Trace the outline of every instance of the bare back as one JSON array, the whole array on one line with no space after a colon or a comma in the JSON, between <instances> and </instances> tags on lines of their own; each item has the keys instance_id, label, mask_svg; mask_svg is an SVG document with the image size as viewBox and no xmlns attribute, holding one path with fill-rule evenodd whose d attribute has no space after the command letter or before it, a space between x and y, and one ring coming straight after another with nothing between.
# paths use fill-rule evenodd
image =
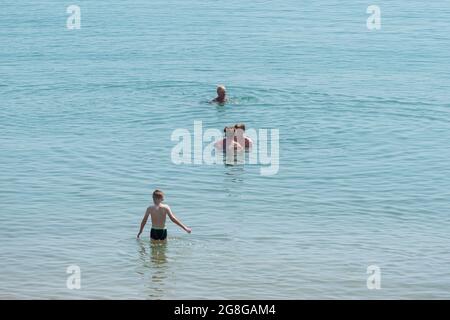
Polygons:
<instances>
[{"instance_id":1,"label":"bare back","mask_svg":"<svg viewBox=\"0 0 450 320\"><path fill-rule=\"evenodd\" d=\"M147 209L149 211L151 218L152 223L152 227L161 229L165 228L166 217L168 212L168 211L167 207L163 204L161 204L157 206L156 205L152 206Z\"/></svg>"}]
</instances>

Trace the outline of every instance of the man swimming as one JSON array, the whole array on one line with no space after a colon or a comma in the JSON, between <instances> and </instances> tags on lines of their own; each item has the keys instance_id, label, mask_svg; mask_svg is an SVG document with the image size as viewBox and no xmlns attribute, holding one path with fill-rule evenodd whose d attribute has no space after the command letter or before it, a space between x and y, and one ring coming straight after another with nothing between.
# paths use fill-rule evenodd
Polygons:
<instances>
[{"instance_id":1,"label":"man swimming","mask_svg":"<svg viewBox=\"0 0 450 320\"><path fill-rule=\"evenodd\" d=\"M167 229L165 228L166 216L168 215L172 222L173 222L179 226L188 233L191 233L191 228L185 226L182 222L178 220L172 212L169 206L161 202L164 201L164 196L163 192L159 190L155 190L152 195L154 204L153 206L147 208L146 212L141 223L140 230L137 236L138 239L142 233L145 226L147 222L149 215L151 218L152 226L150 234L150 238L153 240L166 240L167 236Z\"/></svg>"},{"instance_id":2,"label":"man swimming","mask_svg":"<svg viewBox=\"0 0 450 320\"><path fill-rule=\"evenodd\" d=\"M226 90L225 86L221 85L220 84L217 88L217 97L211 101L217 103L222 104L228 101L227 97L226 96Z\"/></svg>"}]
</instances>

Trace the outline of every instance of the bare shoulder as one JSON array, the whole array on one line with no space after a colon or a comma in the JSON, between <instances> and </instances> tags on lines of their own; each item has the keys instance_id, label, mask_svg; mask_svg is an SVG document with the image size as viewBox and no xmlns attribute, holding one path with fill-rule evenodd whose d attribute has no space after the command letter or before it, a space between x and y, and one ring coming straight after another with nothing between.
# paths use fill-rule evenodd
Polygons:
<instances>
[{"instance_id":1,"label":"bare shoulder","mask_svg":"<svg viewBox=\"0 0 450 320\"><path fill-rule=\"evenodd\" d=\"M170 211L170 206L166 204L161 204L160 206L165 209L166 213L170 213L171 209Z\"/></svg>"}]
</instances>

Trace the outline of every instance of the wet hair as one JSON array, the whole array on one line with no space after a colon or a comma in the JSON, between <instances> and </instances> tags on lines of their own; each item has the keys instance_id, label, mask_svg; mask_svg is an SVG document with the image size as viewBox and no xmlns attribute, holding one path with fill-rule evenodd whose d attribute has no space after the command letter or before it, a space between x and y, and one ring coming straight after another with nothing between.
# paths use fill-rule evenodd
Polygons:
<instances>
[{"instance_id":1,"label":"wet hair","mask_svg":"<svg viewBox=\"0 0 450 320\"><path fill-rule=\"evenodd\" d=\"M237 129L242 129L244 132L246 129L245 124L243 123L237 123L239 124L235 124L234 128Z\"/></svg>"},{"instance_id":2,"label":"wet hair","mask_svg":"<svg viewBox=\"0 0 450 320\"><path fill-rule=\"evenodd\" d=\"M234 132L234 127L232 126L226 126L224 129L224 133L226 137L227 135L227 130L231 130L229 129L233 130L233 134Z\"/></svg>"},{"instance_id":3,"label":"wet hair","mask_svg":"<svg viewBox=\"0 0 450 320\"><path fill-rule=\"evenodd\" d=\"M162 199L164 195L164 193L160 190L156 189L153 193L153 195L152 196L154 201L157 200L162 200Z\"/></svg>"},{"instance_id":4,"label":"wet hair","mask_svg":"<svg viewBox=\"0 0 450 320\"><path fill-rule=\"evenodd\" d=\"M226 91L226 89L224 85L218 85L216 89L218 91L220 89L224 91L225 93Z\"/></svg>"}]
</instances>

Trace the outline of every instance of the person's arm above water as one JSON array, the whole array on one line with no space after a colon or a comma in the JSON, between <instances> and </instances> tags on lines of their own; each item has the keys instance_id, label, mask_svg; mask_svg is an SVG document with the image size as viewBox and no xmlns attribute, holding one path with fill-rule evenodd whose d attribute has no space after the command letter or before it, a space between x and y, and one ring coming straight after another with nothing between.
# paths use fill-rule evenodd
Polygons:
<instances>
[{"instance_id":1,"label":"person's arm above water","mask_svg":"<svg viewBox=\"0 0 450 320\"><path fill-rule=\"evenodd\" d=\"M137 238L139 238L142 233L145 226L147 222L149 214L150 214L150 208L147 208L146 212L142 220L139 233L138 232Z\"/></svg>"},{"instance_id":2,"label":"person's arm above water","mask_svg":"<svg viewBox=\"0 0 450 320\"><path fill-rule=\"evenodd\" d=\"M169 206L166 206L167 212L171 221L179 226L188 233L191 233L191 228L190 228L186 226L180 221L178 219L172 212Z\"/></svg>"},{"instance_id":3,"label":"person's arm above water","mask_svg":"<svg viewBox=\"0 0 450 320\"><path fill-rule=\"evenodd\" d=\"M244 149L238 142L234 141L228 141L230 142L226 142L226 149L229 150L243 151Z\"/></svg>"},{"instance_id":4,"label":"person's arm above water","mask_svg":"<svg viewBox=\"0 0 450 320\"><path fill-rule=\"evenodd\" d=\"M253 144L253 142L249 137L245 137L245 144L246 148L252 148Z\"/></svg>"},{"instance_id":5,"label":"person's arm above water","mask_svg":"<svg viewBox=\"0 0 450 320\"><path fill-rule=\"evenodd\" d=\"M215 148L220 149L224 148L223 147L223 142L224 144L223 140L225 139L222 139L214 143Z\"/></svg>"}]
</instances>

